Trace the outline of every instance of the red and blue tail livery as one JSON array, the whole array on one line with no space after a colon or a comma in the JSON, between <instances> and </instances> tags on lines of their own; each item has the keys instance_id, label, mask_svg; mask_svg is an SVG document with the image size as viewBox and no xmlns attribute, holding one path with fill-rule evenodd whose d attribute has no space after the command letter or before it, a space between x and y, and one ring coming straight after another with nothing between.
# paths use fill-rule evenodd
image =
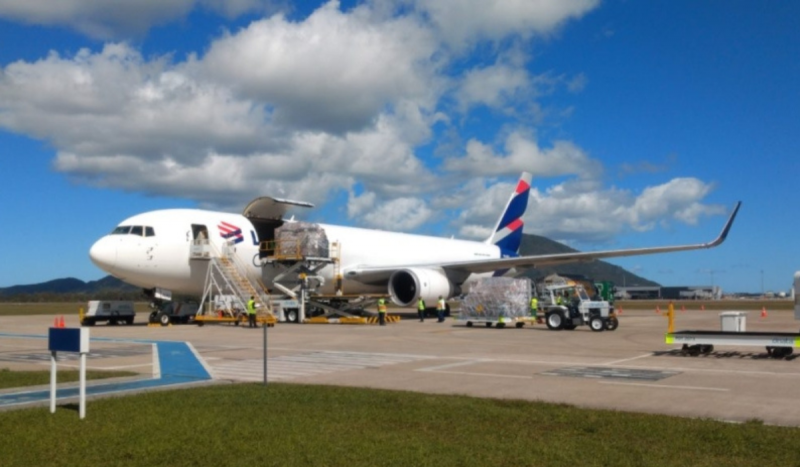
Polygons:
<instances>
[{"instance_id":1,"label":"red and blue tail livery","mask_svg":"<svg viewBox=\"0 0 800 467\"><path fill-rule=\"evenodd\" d=\"M523 172L518 182L514 192L510 198L500 219L487 243L496 245L500 248L503 257L517 257L522 238L524 224L522 218L526 210L529 196L532 176L529 172Z\"/></svg>"}]
</instances>

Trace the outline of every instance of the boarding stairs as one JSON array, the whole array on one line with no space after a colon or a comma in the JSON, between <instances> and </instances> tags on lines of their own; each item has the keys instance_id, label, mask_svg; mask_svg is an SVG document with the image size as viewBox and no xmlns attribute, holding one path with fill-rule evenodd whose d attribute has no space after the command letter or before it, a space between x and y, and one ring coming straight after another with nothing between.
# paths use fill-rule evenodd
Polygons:
<instances>
[{"instance_id":1,"label":"boarding stairs","mask_svg":"<svg viewBox=\"0 0 800 467\"><path fill-rule=\"evenodd\" d=\"M207 250L199 257L192 256L196 259L207 259L209 263L203 297L200 306L200 314L205 311L204 305L211 302L213 295L233 295L235 299L235 306L231 307L244 311L251 296L254 297L257 309L257 314L261 317L268 315L274 318L271 298L260 280L251 280L247 274L247 267L235 254L233 244L225 243L221 250L209 242Z\"/></svg>"}]
</instances>

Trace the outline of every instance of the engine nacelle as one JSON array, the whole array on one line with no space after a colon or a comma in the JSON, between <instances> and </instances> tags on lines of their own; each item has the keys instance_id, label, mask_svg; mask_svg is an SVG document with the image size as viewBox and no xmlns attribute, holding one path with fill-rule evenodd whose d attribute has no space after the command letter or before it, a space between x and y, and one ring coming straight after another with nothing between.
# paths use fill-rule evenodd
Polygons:
<instances>
[{"instance_id":1,"label":"engine nacelle","mask_svg":"<svg viewBox=\"0 0 800 467\"><path fill-rule=\"evenodd\" d=\"M447 299L458 294L460 289L457 285L452 283L441 268L409 268L396 271L390 276L388 287L392 301L399 306L409 306L414 304L421 296L429 306L434 306L440 295Z\"/></svg>"}]
</instances>

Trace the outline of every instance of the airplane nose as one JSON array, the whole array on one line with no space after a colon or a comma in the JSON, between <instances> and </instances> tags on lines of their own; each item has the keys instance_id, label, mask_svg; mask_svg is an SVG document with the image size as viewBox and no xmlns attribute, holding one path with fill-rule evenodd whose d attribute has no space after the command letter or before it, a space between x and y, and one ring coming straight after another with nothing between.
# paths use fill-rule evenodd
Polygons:
<instances>
[{"instance_id":1,"label":"airplane nose","mask_svg":"<svg viewBox=\"0 0 800 467\"><path fill-rule=\"evenodd\" d=\"M89 254L90 258L95 265L107 272L111 273L116 264L117 254L116 245L107 237L103 237L92 245Z\"/></svg>"}]
</instances>

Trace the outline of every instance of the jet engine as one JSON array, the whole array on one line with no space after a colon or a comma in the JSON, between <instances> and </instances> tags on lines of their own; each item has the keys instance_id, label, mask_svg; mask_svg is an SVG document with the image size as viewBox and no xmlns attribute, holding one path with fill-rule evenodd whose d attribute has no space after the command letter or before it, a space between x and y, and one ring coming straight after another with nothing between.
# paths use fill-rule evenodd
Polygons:
<instances>
[{"instance_id":1,"label":"jet engine","mask_svg":"<svg viewBox=\"0 0 800 467\"><path fill-rule=\"evenodd\" d=\"M440 295L447 299L459 293L461 287L452 283L445 273L441 268L409 268L396 271L390 276L388 287L392 301L399 306L407 306L415 304L421 296L429 306L435 306L436 301Z\"/></svg>"}]
</instances>

